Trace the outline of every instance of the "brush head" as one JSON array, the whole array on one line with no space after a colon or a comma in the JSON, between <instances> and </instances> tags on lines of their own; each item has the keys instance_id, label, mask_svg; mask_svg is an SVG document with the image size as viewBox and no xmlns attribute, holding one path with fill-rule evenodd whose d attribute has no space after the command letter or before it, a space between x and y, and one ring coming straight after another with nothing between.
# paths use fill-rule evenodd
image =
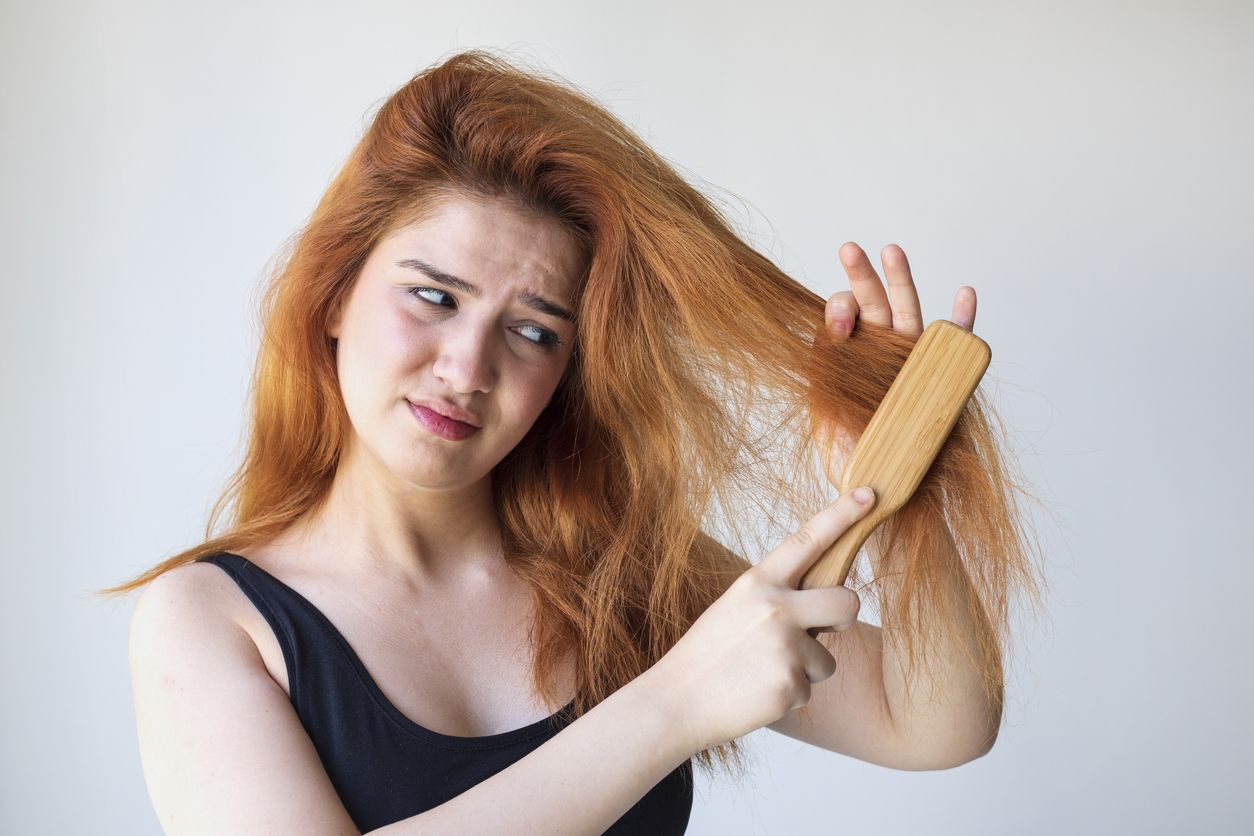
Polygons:
<instances>
[{"instance_id":1,"label":"brush head","mask_svg":"<svg viewBox=\"0 0 1254 836\"><path fill-rule=\"evenodd\" d=\"M846 462L838 488L841 494L860 485L869 485L877 492L875 506L852 526L803 577L800 588L843 584L858 549L877 525L907 502L922 480L962 413L992 359L990 347L973 333L946 319L931 322L916 342Z\"/></svg>"}]
</instances>

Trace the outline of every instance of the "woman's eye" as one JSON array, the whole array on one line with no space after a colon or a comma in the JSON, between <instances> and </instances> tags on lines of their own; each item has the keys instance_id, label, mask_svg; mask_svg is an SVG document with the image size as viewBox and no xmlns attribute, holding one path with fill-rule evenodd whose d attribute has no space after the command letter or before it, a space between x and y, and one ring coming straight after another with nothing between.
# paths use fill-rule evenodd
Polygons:
<instances>
[{"instance_id":1,"label":"woman's eye","mask_svg":"<svg viewBox=\"0 0 1254 836\"><path fill-rule=\"evenodd\" d=\"M552 350L564 343L557 334L549 330L533 325L527 325L519 328L519 332L532 331L538 336L534 338L524 335L524 339L545 350ZM422 287L410 287L407 292L431 305L441 307L451 307L440 302L433 302L422 293L435 294L441 297L453 298L447 293L437 289Z\"/></svg>"},{"instance_id":2,"label":"woman's eye","mask_svg":"<svg viewBox=\"0 0 1254 836\"><path fill-rule=\"evenodd\" d=\"M562 344L562 340L553 332L533 325L522 326L521 330L532 330L540 335L540 339L525 338L546 350L550 350L554 349Z\"/></svg>"},{"instance_id":3,"label":"woman's eye","mask_svg":"<svg viewBox=\"0 0 1254 836\"><path fill-rule=\"evenodd\" d=\"M428 302L428 303L443 307L448 307L438 302L432 302L426 297L419 295L423 293L430 293L437 294L448 297L449 294L436 289L421 287L410 287L409 293Z\"/></svg>"}]
</instances>

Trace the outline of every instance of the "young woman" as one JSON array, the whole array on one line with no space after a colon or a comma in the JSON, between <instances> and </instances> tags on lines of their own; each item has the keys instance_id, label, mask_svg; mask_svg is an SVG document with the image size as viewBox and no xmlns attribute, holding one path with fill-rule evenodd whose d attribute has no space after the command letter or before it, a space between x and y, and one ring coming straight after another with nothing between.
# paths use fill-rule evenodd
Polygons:
<instances>
[{"instance_id":1,"label":"young woman","mask_svg":"<svg viewBox=\"0 0 1254 836\"><path fill-rule=\"evenodd\" d=\"M133 613L130 652L143 769L158 817L168 833L682 833L692 805L692 762L734 764L738 737L764 726L833 751L898 769L947 769L987 753L999 729L1007 595L1032 583L1004 468L981 402L973 401L915 498L884 525L869 551L884 628L858 621L860 598L852 588L797 590L802 573L871 505L850 492L831 501L812 462L816 451L831 481L924 324L903 252L884 250L891 299L861 249L849 243L839 252L853 287L826 304L746 245L708 201L616 119L575 88L474 50L418 74L384 104L267 288L247 455L212 514L206 540L107 593L144 588ZM755 508L767 508L768 549L745 537ZM975 294L966 288L955 299L953 321L973 327ZM231 525L212 534L226 499L233 499Z\"/></svg>"}]
</instances>

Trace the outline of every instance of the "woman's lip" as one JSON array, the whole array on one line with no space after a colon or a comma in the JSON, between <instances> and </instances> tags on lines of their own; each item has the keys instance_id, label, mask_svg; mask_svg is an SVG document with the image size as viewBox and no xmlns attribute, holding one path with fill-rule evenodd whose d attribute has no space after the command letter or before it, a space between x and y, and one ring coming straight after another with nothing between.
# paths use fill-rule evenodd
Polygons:
<instances>
[{"instance_id":1,"label":"woman's lip","mask_svg":"<svg viewBox=\"0 0 1254 836\"><path fill-rule=\"evenodd\" d=\"M482 426L480 420L474 415L444 400L423 399L409 402L435 412L447 418L476 427Z\"/></svg>"},{"instance_id":2,"label":"woman's lip","mask_svg":"<svg viewBox=\"0 0 1254 836\"><path fill-rule=\"evenodd\" d=\"M445 439L454 441L463 440L477 432L479 428L467 423L448 418L426 407L407 401L411 412L422 426L433 434Z\"/></svg>"}]
</instances>

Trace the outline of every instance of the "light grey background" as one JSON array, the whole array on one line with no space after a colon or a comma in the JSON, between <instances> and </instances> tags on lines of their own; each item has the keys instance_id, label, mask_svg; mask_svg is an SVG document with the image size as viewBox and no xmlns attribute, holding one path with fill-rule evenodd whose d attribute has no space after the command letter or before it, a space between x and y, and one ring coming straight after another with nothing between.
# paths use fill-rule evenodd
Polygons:
<instances>
[{"instance_id":1,"label":"light grey background","mask_svg":"<svg viewBox=\"0 0 1254 836\"><path fill-rule=\"evenodd\" d=\"M1047 620L1023 624L1010 681L1006 728L989 756L953 771L910 773L879 768L760 730L749 739L758 760L752 783L699 784L691 834L877 833L989 834L1251 832L1253 767L1249 507L1252 342L1250 338L1254 19L1249 3L583 3L553 2L363 3L5 2L3 7L0 365L4 390L2 522L0 832L157 834L139 763L126 658L130 600L98 604L88 591L124 579L201 537L207 509L239 456L247 378L255 347L255 291L265 263L306 217L378 103L414 72L464 47L494 46L542 63L596 94L693 180L737 204L754 244L823 296L848 287L835 250L852 239L876 256L886 242L901 243L912 261L926 320L949 317L956 288L970 283L980 298L975 330L994 348L985 390L997 397L1023 466L1054 517L1037 514L1051 586Z\"/></svg>"}]
</instances>

